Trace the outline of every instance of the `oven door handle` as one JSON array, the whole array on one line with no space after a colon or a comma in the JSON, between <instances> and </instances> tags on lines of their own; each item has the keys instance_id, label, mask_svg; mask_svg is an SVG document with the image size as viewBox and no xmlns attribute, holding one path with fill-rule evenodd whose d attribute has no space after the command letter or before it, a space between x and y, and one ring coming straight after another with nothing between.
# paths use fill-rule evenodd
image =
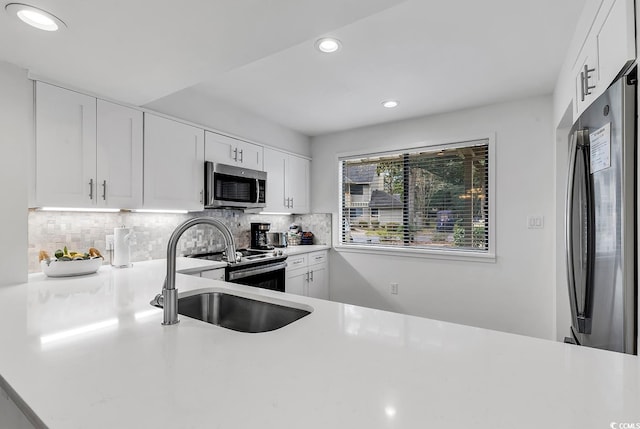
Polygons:
<instances>
[{"instance_id":1,"label":"oven door handle","mask_svg":"<svg viewBox=\"0 0 640 429\"><path fill-rule=\"evenodd\" d=\"M253 268L249 268L245 270L241 269L236 271L231 271L228 276L228 280L231 281L248 277L267 273L280 270L286 268L286 262L281 262Z\"/></svg>"}]
</instances>

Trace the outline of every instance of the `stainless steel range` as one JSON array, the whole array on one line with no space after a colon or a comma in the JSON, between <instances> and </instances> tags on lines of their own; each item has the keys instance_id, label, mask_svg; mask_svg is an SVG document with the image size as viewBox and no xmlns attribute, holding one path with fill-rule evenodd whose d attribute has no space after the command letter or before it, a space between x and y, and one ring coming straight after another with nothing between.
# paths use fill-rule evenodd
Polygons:
<instances>
[{"instance_id":1,"label":"stainless steel range","mask_svg":"<svg viewBox=\"0 0 640 429\"><path fill-rule=\"evenodd\" d=\"M225 281L284 292L285 290L285 276L286 260L287 256L283 254L281 250L270 250L270 251L247 249L241 249L236 254L236 263L227 265L225 269ZM215 253L208 253L187 255L189 257L224 262L228 260L224 252L217 252Z\"/></svg>"}]
</instances>

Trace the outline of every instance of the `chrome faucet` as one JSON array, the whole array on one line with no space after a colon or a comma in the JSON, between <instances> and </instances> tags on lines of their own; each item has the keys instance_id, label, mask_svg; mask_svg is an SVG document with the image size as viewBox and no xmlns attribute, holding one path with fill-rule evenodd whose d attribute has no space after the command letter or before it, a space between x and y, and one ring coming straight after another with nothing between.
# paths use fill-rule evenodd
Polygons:
<instances>
[{"instance_id":1,"label":"chrome faucet","mask_svg":"<svg viewBox=\"0 0 640 429\"><path fill-rule=\"evenodd\" d=\"M177 289L175 288L176 266L176 250L178 241L184 232L193 226L201 224L211 225L221 232L223 236L226 248L227 262L232 264L236 262L235 256L236 254L235 242L229 229L221 222L212 218L201 217L188 220L177 227L172 234L169 240L167 248L167 272L165 282L161 293L153 300L157 303L162 303L163 309L163 325L171 325L179 323L178 314L178 308Z\"/></svg>"}]
</instances>

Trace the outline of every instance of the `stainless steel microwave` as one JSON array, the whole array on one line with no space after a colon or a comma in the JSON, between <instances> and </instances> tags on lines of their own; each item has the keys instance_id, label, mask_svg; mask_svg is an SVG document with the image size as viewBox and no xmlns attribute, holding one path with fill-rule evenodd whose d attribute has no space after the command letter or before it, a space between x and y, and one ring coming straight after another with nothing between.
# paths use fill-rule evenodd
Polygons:
<instances>
[{"instance_id":1,"label":"stainless steel microwave","mask_svg":"<svg viewBox=\"0 0 640 429\"><path fill-rule=\"evenodd\" d=\"M206 161L205 164L205 208L262 208L266 206L266 184L267 174L266 172Z\"/></svg>"}]
</instances>

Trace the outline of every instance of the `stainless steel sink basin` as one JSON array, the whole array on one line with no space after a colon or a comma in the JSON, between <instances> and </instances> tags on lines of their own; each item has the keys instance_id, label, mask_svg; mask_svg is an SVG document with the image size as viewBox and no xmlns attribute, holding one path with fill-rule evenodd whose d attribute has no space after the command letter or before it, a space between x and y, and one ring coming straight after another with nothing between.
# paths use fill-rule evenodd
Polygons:
<instances>
[{"instance_id":1,"label":"stainless steel sink basin","mask_svg":"<svg viewBox=\"0 0 640 429\"><path fill-rule=\"evenodd\" d=\"M217 292L204 292L188 296L178 297L178 314L193 318L209 323L237 331L251 333L256 333L272 331L283 327L311 313L306 310L248 298L236 295L215 291Z\"/></svg>"}]
</instances>

